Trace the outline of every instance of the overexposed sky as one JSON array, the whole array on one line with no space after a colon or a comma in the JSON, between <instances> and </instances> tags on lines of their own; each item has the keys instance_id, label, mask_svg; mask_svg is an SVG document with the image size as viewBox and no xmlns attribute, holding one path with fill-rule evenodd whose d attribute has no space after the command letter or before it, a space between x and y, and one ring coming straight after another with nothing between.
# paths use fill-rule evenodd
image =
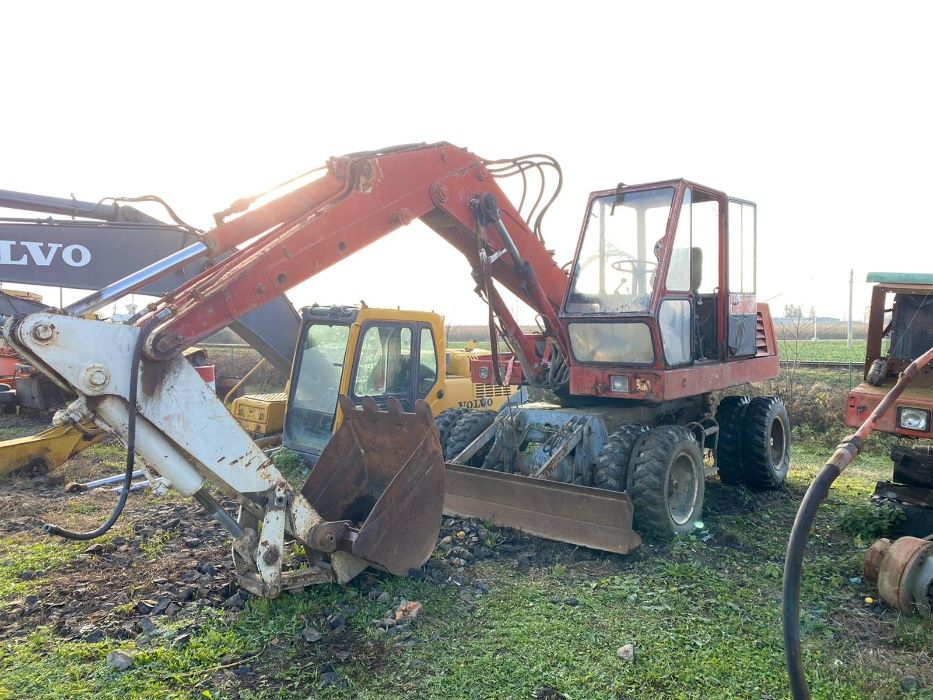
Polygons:
<instances>
[{"instance_id":1,"label":"overexposed sky","mask_svg":"<svg viewBox=\"0 0 933 700\"><path fill-rule=\"evenodd\" d=\"M0 131L0 188L97 201L104 196L159 194L192 224L209 227L212 214L238 197L260 191L322 163L328 156L408 142L447 140L491 159L543 152L558 158L565 175L564 190L545 221L544 235L562 263L571 257L588 191L682 176L759 203L759 299L770 299L777 315L791 302L836 318L846 315L849 268L856 269L856 319L868 301L868 270L932 271L933 233L929 213L933 118L930 95L932 7L924 3L575 2L367 3L49 3L36 1L6 5L0 55L4 69ZM485 321L485 306L474 297L467 263L424 226L414 223L290 292L295 304L366 303L437 310L455 324ZM66 291L65 303L83 295Z\"/></svg>"}]
</instances>

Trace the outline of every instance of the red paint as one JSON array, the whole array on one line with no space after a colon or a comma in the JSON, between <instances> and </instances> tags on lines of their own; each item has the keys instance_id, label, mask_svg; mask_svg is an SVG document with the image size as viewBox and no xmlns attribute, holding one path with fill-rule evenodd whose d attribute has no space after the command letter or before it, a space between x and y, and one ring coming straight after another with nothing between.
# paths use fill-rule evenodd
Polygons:
<instances>
[{"instance_id":1,"label":"red paint","mask_svg":"<svg viewBox=\"0 0 933 700\"><path fill-rule=\"evenodd\" d=\"M0 350L0 382L7 383L11 383L15 374L15 367L17 363L23 362L19 357L6 348Z\"/></svg>"},{"instance_id":2,"label":"red paint","mask_svg":"<svg viewBox=\"0 0 933 700\"><path fill-rule=\"evenodd\" d=\"M215 374L215 365L201 365L194 368L205 382L210 387L212 391L216 391Z\"/></svg>"}]
</instances>

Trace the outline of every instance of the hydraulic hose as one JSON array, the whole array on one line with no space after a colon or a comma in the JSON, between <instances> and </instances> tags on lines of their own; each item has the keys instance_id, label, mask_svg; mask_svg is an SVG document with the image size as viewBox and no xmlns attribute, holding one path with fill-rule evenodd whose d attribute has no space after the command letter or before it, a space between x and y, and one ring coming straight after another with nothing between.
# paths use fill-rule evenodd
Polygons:
<instances>
[{"instance_id":1,"label":"hydraulic hose","mask_svg":"<svg viewBox=\"0 0 933 700\"><path fill-rule=\"evenodd\" d=\"M782 618L785 655L792 695L795 700L808 699L810 695L803 671L799 621L800 613L800 593L804 552L809 535L818 507L827 497L831 486L844 468L831 460L823 468L810 485L801 503L792 528L785 559L783 589L783 614ZM852 454L847 463L857 455L863 442L854 436L850 436L838 447L833 459L841 451Z\"/></svg>"},{"instance_id":2,"label":"hydraulic hose","mask_svg":"<svg viewBox=\"0 0 933 700\"><path fill-rule=\"evenodd\" d=\"M903 370L894 386L883 398L855 434L848 437L839 445L830 459L810 485L801 503L792 528L785 560L782 601L782 622L785 656L792 696L796 700L810 700L810 693L803 670L799 620L800 614L800 593L804 555L807 541L818 507L826 498L833 483L849 464L857 457L869 435L876 427L881 417L888 412L919 370L933 361L932 347Z\"/></svg>"},{"instance_id":3,"label":"hydraulic hose","mask_svg":"<svg viewBox=\"0 0 933 700\"><path fill-rule=\"evenodd\" d=\"M131 362L128 404L127 437L126 441L127 457L122 489L117 503L108 519L96 529L88 532L77 532L65 529L56 525L47 523L43 525L43 530L46 534L59 536L68 540L85 541L95 539L107 533L121 516L128 498L135 468L135 434L137 411L138 374L144 342L156 324L165 319L157 314L142 327L134 345Z\"/></svg>"}]
</instances>

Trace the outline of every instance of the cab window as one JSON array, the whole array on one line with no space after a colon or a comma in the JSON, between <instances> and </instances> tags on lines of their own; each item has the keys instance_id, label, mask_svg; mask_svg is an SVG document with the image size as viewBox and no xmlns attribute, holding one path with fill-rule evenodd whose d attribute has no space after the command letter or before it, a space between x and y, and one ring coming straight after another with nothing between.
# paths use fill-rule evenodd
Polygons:
<instances>
[{"instance_id":1,"label":"cab window","mask_svg":"<svg viewBox=\"0 0 933 700\"><path fill-rule=\"evenodd\" d=\"M752 203L730 200L728 212L728 247L729 271L728 288L731 293L755 294L756 220L756 207Z\"/></svg>"},{"instance_id":2,"label":"cab window","mask_svg":"<svg viewBox=\"0 0 933 700\"><path fill-rule=\"evenodd\" d=\"M712 294L718 286L719 217L719 202L715 196L687 188L684 193L683 202L679 217L665 285L668 291L690 291L701 294Z\"/></svg>"},{"instance_id":3,"label":"cab window","mask_svg":"<svg viewBox=\"0 0 933 700\"><path fill-rule=\"evenodd\" d=\"M419 375L417 391L419 397L424 398L434 385L437 379L437 357L434 344L433 334L430 328L421 328L419 350L420 354L419 363Z\"/></svg>"},{"instance_id":4,"label":"cab window","mask_svg":"<svg viewBox=\"0 0 933 700\"><path fill-rule=\"evenodd\" d=\"M412 330L408 327L392 325L367 327L360 345L360 354L352 393L357 397L407 393L411 385Z\"/></svg>"},{"instance_id":5,"label":"cab window","mask_svg":"<svg viewBox=\"0 0 933 700\"><path fill-rule=\"evenodd\" d=\"M655 255L655 246L665 235L674 195L673 187L604 195L593 199L588 213L580 247L572 272L571 284L565 311L572 314L643 314L648 310L654 290L658 260Z\"/></svg>"}]
</instances>

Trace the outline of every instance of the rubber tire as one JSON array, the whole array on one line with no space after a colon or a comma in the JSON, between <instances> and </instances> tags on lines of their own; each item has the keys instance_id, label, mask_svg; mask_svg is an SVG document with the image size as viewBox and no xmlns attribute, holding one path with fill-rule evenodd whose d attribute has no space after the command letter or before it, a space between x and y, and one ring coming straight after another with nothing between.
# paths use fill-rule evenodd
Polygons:
<instances>
[{"instance_id":1,"label":"rubber tire","mask_svg":"<svg viewBox=\"0 0 933 700\"><path fill-rule=\"evenodd\" d=\"M493 411L477 410L468 410L460 416L451 429L444 450L445 461L451 460L461 452L492 424L497 414ZM485 457L486 450L481 450L473 459Z\"/></svg>"},{"instance_id":2,"label":"rubber tire","mask_svg":"<svg viewBox=\"0 0 933 700\"><path fill-rule=\"evenodd\" d=\"M468 409L462 408L451 408L443 411L436 416L435 420L439 435L440 444L443 452L452 429L457 421Z\"/></svg>"},{"instance_id":3,"label":"rubber tire","mask_svg":"<svg viewBox=\"0 0 933 700\"><path fill-rule=\"evenodd\" d=\"M629 488L631 480L631 473L629 467L634 450L639 439L649 430L647 426L639 424L625 424L610 434L596 459L593 476L593 487L614 491L623 491Z\"/></svg>"},{"instance_id":4,"label":"rubber tire","mask_svg":"<svg viewBox=\"0 0 933 700\"><path fill-rule=\"evenodd\" d=\"M653 429L642 438L631 461L633 472L631 495L634 506L634 521L636 529L641 533L665 540L694 531L696 522L701 519L705 486L705 476L702 451L690 432L682 426L661 426ZM697 491L690 516L683 524L676 523L670 515L667 487L671 467L682 454L690 458L697 483Z\"/></svg>"},{"instance_id":5,"label":"rubber tire","mask_svg":"<svg viewBox=\"0 0 933 700\"><path fill-rule=\"evenodd\" d=\"M748 397L742 396L728 396L721 400L716 410L715 419L719 427L716 457L716 465L722 484L735 484L744 483L742 463L742 440L744 415L750 402Z\"/></svg>"},{"instance_id":6,"label":"rubber tire","mask_svg":"<svg viewBox=\"0 0 933 700\"><path fill-rule=\"evenodd\" d=\"M785 405L779 398L772 396L754 398L747 407L743 420L743 447L742 451L744 464L743 479L750 488L762 490L772 490L781 487L786 479L790 463L791 436L790 423ZM783 447L780 460L775 460L771 444L775 421L781 421L783 440Z\"/></svg>"}]
</instances>

